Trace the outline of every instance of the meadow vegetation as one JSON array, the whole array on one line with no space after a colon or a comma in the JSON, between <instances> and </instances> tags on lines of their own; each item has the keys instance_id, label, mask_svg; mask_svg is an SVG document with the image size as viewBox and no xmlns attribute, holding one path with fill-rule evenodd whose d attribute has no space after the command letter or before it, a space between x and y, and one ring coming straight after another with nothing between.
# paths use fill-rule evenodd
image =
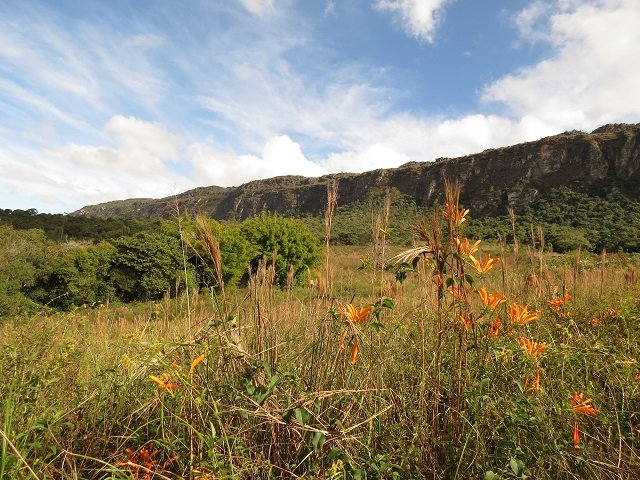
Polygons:
<instances>
[{"instance_id":1,"label":"meadow vegetation","mask_svg":"<svg viewBox=\"0 0 640 480\"><path fill-rule=\"evenodd\" d=\"M205 219L181 219L175 226L118 240L70 249L44 241L42 232L3 227L1 297L12 311L0 323L0 478L225 479L296 478L317 479L524 478L547 479L632 479L640 477L640 257L630 253L591 253L581 249L563 255L549 251L545 230L512 214L496 242L478 242L455 185L448 185L445 204L400 234L404 239L414 234L411 246L388 245L389 232L398 231L392 202L383 202L371 215L369 245L334 246L331 228L342 221L331 205L324 222L325 258L321 263L316 239L296 223L266 215L239 225L224 225ZM92 309L76 300L56 312L43 307L45 295L74 298L83 282L99 282L86 291L106 292L130 303L97 301ZM53 253L64 258L41 285L37 274ZM118 260L103 274L100 256ZM52 290L54 278L77 278Z\"/></svg>"}]
</instances>

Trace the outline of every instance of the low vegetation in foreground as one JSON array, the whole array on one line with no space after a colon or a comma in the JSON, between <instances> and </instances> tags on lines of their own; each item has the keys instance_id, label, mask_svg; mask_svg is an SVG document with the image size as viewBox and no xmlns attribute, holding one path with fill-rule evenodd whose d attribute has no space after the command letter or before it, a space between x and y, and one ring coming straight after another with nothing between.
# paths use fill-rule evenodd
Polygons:
<instances>
[{"instance_id":1,"label":"low vegetation in foreground","mask_svg":"<svg viewBox=\"0 0 640 480\"><path fill-rule=\"evenodd\" d=\"M459 206L457 189L449 187L445 207L418 227L419 243L408 251L386 245L388 214L376 217L373 247L331 247L331 204L325 219L327 252L324 264L296 283L295 268L285 268L269 255L255 261L244 287L225 286L218 231L201 230L199 251L213 282L208 290L187 284L171 297L144 303L118 304L4 319L0 326L0 478L124 479L395 479L445 478L632 479L640 477L640 313L639 258L628 254L546 253L543 230L531 229L532 242L488 245L465 236L465 227L473 213Z\"/></svg>"}]
</instances>

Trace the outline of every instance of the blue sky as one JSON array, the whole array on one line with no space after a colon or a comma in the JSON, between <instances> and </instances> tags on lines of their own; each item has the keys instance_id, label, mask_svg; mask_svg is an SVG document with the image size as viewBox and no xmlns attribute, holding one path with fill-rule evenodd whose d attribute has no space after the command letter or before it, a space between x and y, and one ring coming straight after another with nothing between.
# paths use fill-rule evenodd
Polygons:
<instances>
[{"instance_id":1,"label":"blue sky","mask_svg":"<svg viewBox=\"0 0 640 480\"><path fill-rule=\"evenodd\" d=\"M162 197L203 185L233 186L255 179L290 174L314 176L341 171L358 172L416 161L430 161L441 156L456 156L538 138L571 129L590 130L607 122L640 122L640 2L633 0L216 0L14 1L0 2L0 208L35 208L44 212L71 212L87 204L132 197Z\"/></svg>"}]
</instances>

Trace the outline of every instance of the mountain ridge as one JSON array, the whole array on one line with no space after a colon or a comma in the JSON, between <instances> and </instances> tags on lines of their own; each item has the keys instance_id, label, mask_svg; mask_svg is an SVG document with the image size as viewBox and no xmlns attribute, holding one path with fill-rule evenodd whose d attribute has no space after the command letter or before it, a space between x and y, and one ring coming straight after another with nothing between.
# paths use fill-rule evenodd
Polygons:
<instances>
[{"instance_id":1,"label":"mountain ridge","mask_svg":"<svg viewBox=\"0 0 640 480\"><path fill-rule=\"evenodd\" d=\"M112 201L83 207L71 215L105 218L131 218L172 217L177 212L202 213L217 219L243 219L266 210L284 215L320 214L325 206L327 185L335 182L338 188L339 204L346 205L362 200L377 192L392 189L415 200L418 206L429 206L442 201L442 187L445 179L459 180L462 190L462 203L481 214L491 214L506 207L520 207L532 202L543 189L566 185L579 185L585 187L607 184L625 188L635 195L640 194L640 123L634 124L606 124L589 133L574 130L532 141L504 147L494 148L456 158L439 158L432 162L409 162L396 168L373 170L361 173L336 173L319 177L283 176L253 181L234 187L209 186L192 189L177 195L158 199L140 198Z\"/></svg>"}]
</instances>

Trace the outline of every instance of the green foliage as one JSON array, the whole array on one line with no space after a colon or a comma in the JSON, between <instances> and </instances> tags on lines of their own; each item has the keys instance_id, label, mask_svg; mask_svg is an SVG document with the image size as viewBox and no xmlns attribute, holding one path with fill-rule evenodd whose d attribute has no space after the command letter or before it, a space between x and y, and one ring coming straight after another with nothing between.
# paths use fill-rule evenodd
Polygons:
<instances>
[{"instance_id":1,"label":"green foliage","mask_svg":"<svg viewBox=\"0 0 640 480\"><path fill-rule=\"evenodd\" d=\"M38 229L43 230L48 238L55 241L65 242L71 240L88 240L95 241L118 238L124 236L129 236L145 231L160 231L165 221L157 218L148 219L130 218L116 218L104 219L92 217L76 216L65 214L54 214L38 213L36 209L20 210L0 209L0 225L7 225L19 230L30 229Z\"/></svg>"},{"instance_id":2,"label":"green foliage","mask_svg":"<svg viewBox=\"0 0 640 480\"><path fill-rule=\"evenodd\" d=\"M133 237L123 238L115 242L116 252L112 266L112 277L117 295L125 301L152 299L161 298L164 292L174 290L182 275L182 252L179 240L176 237L161 233L139 233Z\"/></svg>"},{"instance_id":3,"label":"green foliage","mask_svg":"<svg viewBox=\"0 0 640 480\"><path fill-rule=\"evenodd\" d=\"M288 271L292 264L294 268L297 279L304 270L315 265L320 260L320 251L318 241L304 224L296 220L288 219L265 213L259 216L243 221L240 226L240 232L254 246L254 254L251 260L252 268L256 267L259 260L263 258L271 259L273 251L278 252L275 260L276 278L276 284L285 285Z\"/></svg>"},{"instance_id":4,"label":"green foliage","mask_svg":"<svg viewBox=\"0 0 640 480\"><path fill-rule=\"evenodd\" d=\"M381 214L386 196L390 197L390 207L389 226L386 239L388 244L401 245L411 245L411 228L429 211L417 205L416 200L393 189L389 191L377 192L364 199L342 206L338 197L338 205L333 218L331 238L332 244L339 245L365 245L372 242L373 234L373 220L376 216ZM300 218L318 239L324 239L325 233L323 218L308 216Z\"/></svg>"},{"instance_id":5,"label":"green foliage","mask_svg":"<svg viewBox=\"0 0 640 480\"><path fill-rule=\"evenodd\" d=\"M115 247L106 241L94 246L78 246L70 249L55 245L49 245L47 253L47 258L38 271L36 281L27 291L30 298L42 304L63 309L68 309L74 306L87 305L92 305L113 299L115 294L110 275L110 268L116 252Z\"/></svg>"},{"instance_id":6,"label":"green foliage","mask_svg":"<svg viewBox=\"0 0 640 480\"><path fill-rule=\"evenodd\" d=\"M225 285L236 285L246 273L249 263L255 255L255 248L242 234L238 224L230 222L222 223L209 219L204 219L205 224L213 239L219 243L220 255L222 263L222 275ZM190 256L189 261L197 271L199 284L202 287L217 286L217 281L214 266L214 261L205 247L206 242L201 232L199 232L194 220L187 219L181 224L185 234L188 239L193 255Z\"/></svg>"},{"instance_id":7,"label":"green foliage","mask_svg":"<svg viewBox=\"0 0 640 480\"><path fill-rule=\"evenodd\" d=\"M35 304L23 293L26 289L30 288L35 284L38 272L47 257L48 242L42 231L36 230L19 231L7 226L0 225L0 317L17 315L33 311Z\"/></svg>"},{"instance_id":8,"label":"green foliage","mask_svg":"<svg viewBox=\"0 0 640 480\"><path fill-rule=\"evenodd\" d=\"M517 211L516 234L521 242L530 242L530 225L541 226L546 238L556 252L562 253L572 250L580 249L598 252L603 250L614 251L640 252L640 237L637 233L640 229L640 202L614 188L607 188L605 193L597 191L586 191L569 187L560 187L542 193L533 203ZM468 234L474 238L495 239L498 234L510 241L512 237L512 228L506 212L501 216L492 216L481 218L472 218L467 230Z\"/></svg>"}]
</instances>

